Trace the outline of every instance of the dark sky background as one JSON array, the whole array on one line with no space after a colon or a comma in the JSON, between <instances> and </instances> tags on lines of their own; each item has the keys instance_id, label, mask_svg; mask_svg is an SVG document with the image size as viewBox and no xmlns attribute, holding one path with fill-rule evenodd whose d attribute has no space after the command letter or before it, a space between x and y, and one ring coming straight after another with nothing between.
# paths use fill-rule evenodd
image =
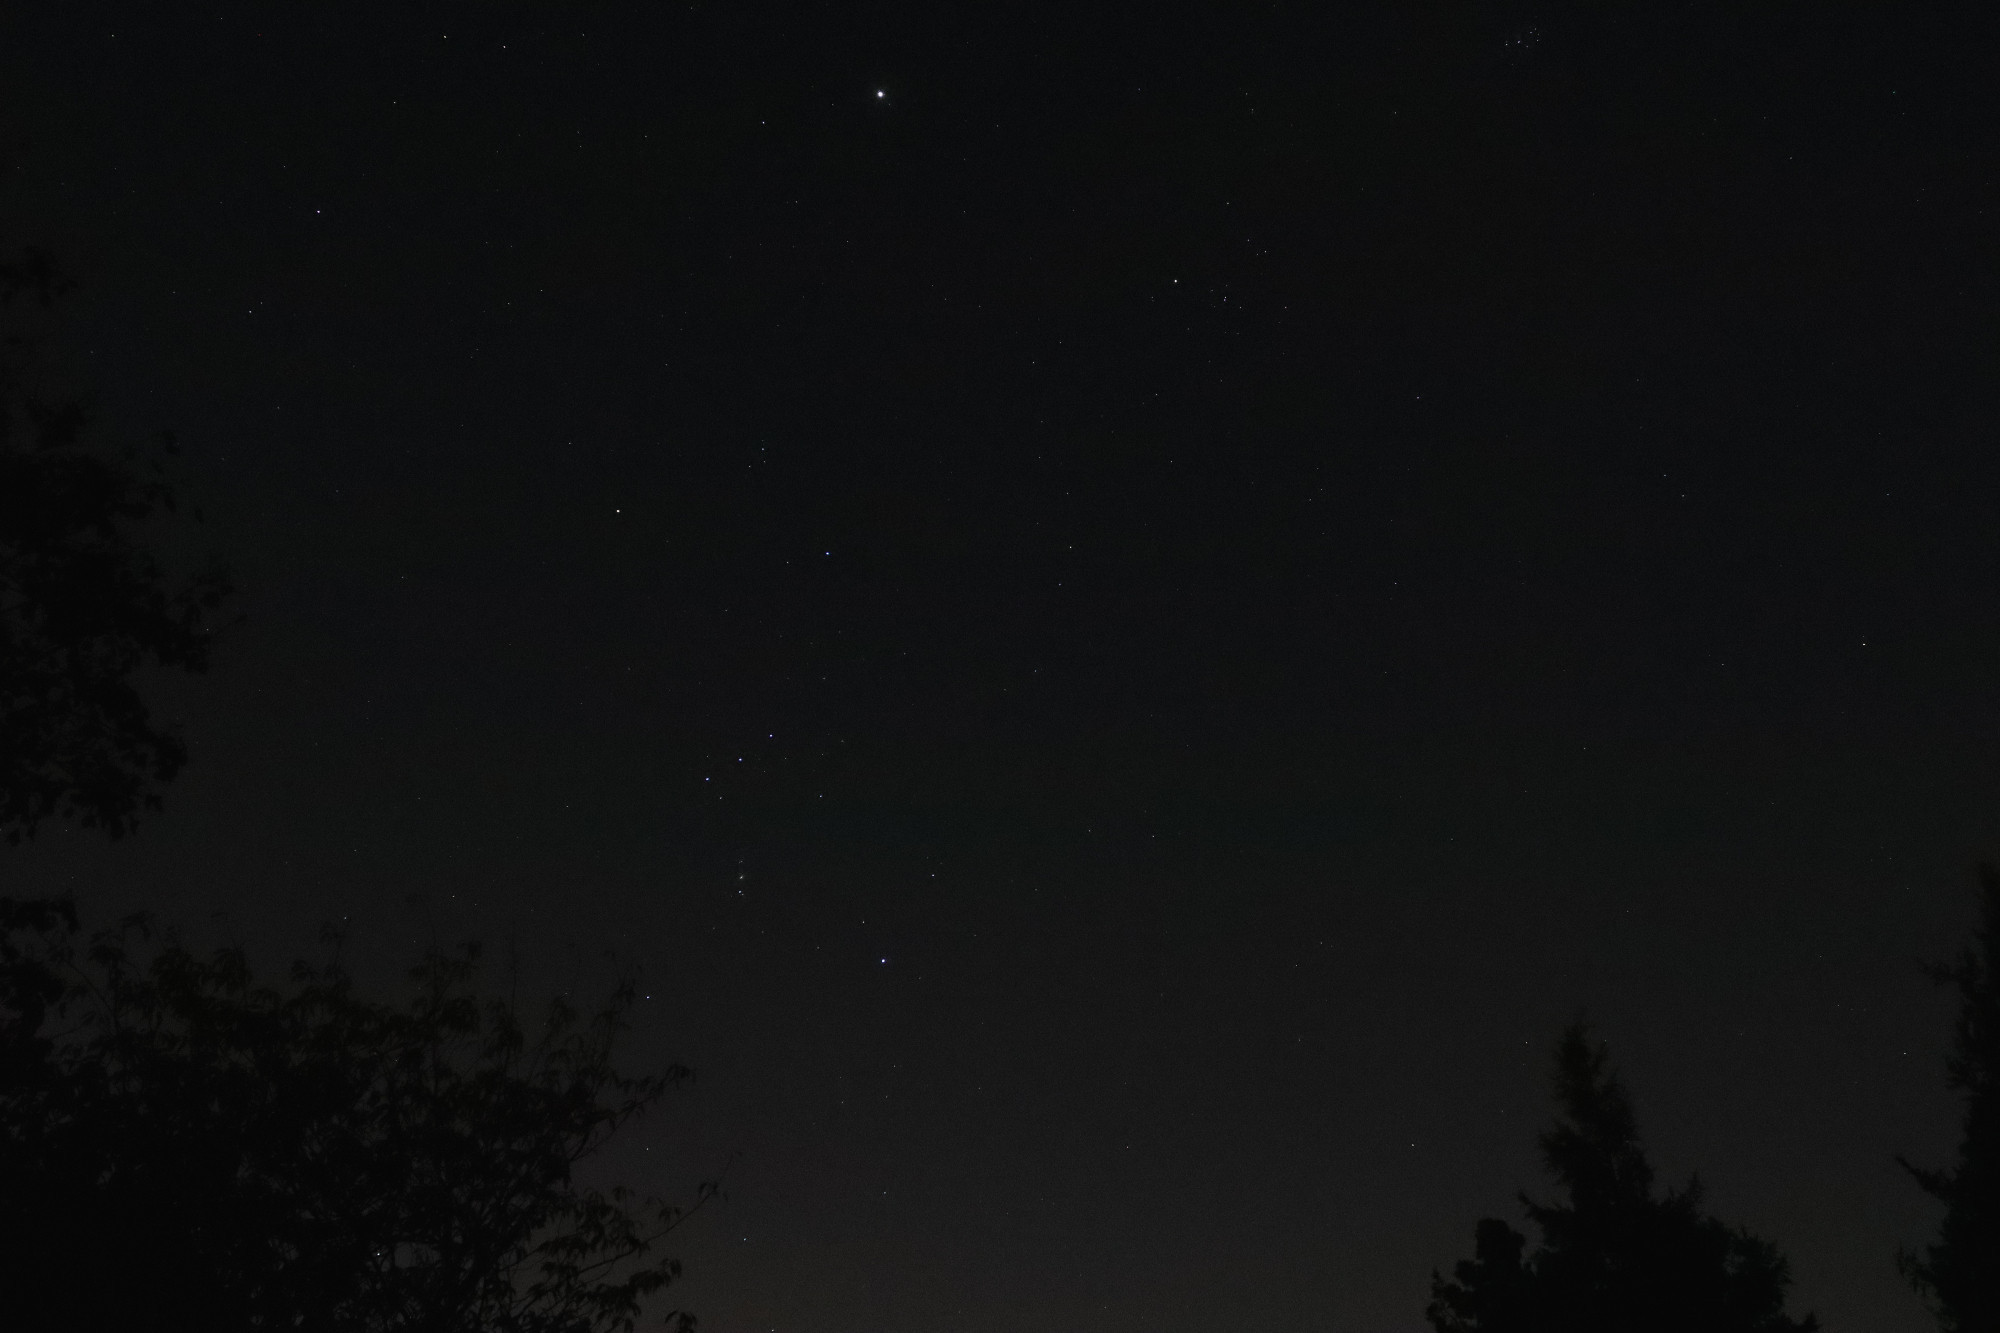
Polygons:
<instances>
[{"instance_id":1,"label":"dark sky background","mask_svg":"<svg viewBox=\"0 0 2000 1333\"><path fill-rule=\"evenodd\" d=\"M1472 1224L1535 1187L1549 1047L1579 1011L1612 1043L1665 1176L1700 1170L1714 1210L1779 1242L1830 1333L1914 1333L1928 1322L1892 1265L1936 1220L1892 1155L1941 1161L1955 1133L1940 1066L1950 1007L1918 974L1969 926L1974 861L2000 851L2000 451L1995 450L1993 19L1976 4L1499 3L1418 5L240 4L203 5L16 5L0 21L0 242L45 244L83 281L62 334L110 437L176 430L186 486L242 582L244 616L207 679L159 686L195 757L161 813L123 844L56 832L4 858L9 891L73 890L96 919L138 904L245 942L273 966L339 918L389 967L433 933L512 941L536 976L587 990L634 966L648 979L633 1059L686 1058L700 1083L620 1144L610 1165L643 1185L681 1192L733 1155L727 1201L685 1231L683 1296L709 1333L1416 1332L1430 1271L1470 1252Z\"/></svg>"}]
</instances>

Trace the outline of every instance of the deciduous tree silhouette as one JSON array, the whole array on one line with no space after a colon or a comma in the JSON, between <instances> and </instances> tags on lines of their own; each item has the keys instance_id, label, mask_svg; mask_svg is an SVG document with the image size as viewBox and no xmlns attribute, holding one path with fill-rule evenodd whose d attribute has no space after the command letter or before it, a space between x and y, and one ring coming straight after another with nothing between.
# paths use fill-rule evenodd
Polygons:
<instances>
[{"instance_id":1,"label":"deciduous tree silhouette","mask_svg":"<svg viewBox=\"0 0 2000 1333\"><path fill-rule=\"evenodd\" d=\"M530 1031L512 1003L479 998L476 951L429 954L413 972L414 999L400 1007L365 1000L340 965L298 965L285 986L258 984L237 951L200 956L173 942L156 943L134 922L80 942L67 905L0 903L0 1323L23 1332L299 1330L308 1333L599 1333L632 1329L645 1300L675 1279L679 1265L654 1251L683 1212L655 1201L580 1184L577 1164L687 1074L678 1066L639 1078L618 1072L611 1054L633 996L627 986L587 1018L558 1003Z\"/></svg>"},{"instance_id":2,"label":"deciduous tree silhouette","mask_svg":"<svg viewBox=\"0 0 2000 1333\"><path fill-rule=\"evenodd\" d=\"M1703 1213L1698 1183L1657 1194L1628 1096L1608 1066L1608 1055L1579 1025L1567 1030L1557 1049L1555 1088L1559 1119L1541 1139L1544 1162L1566 1197L1559 1203L1521 1202L1540 1234L1540 1245L1529 1255L1526 1237L1503 1220L1485 1219L1476 1226L1474 1259L1457 1263L1451 1281L1434 1273L1428 1317L1439 1333L1798 1333L1818 1329L1814 1315L1795 1320L1783 1312L1789 1278L1786 1262L1773 1246Z\"/></svg>"},{"instance_id":3,"label":"deciduous tree silhouette","mask_svg":"<svg viewBox=\"0 0 2000 1333\"><path fill-rule=\"evenodd\" d=\"M1925 1190L1943 1202L1946 1210L1936 1240L1920 1254L1902 1255L1902 1270L1930 1305L1944 1333L2000 1333L2000 870L1980 867L1981 917L1972 939L1953 963L1934 969L1935 978L1958 989L1960 1004L1947 1078L1965 1104L1957 1163L1949 1170L1927 1170L1902 1162Z\"/></svg>"},{"instance_id":4,"label":"deciduous tree silhouette","mask_svg":"<svg viewBox=\"0 0 2000 1333\"><path fill-rule=\"evenodd\" d=\"M146 528L176 507L159 465L172 440L163 438L158 451L87 448L83 406L35 381L33 341L11 325L0 339L0 830L10 842L30 836L44 819L63 816L120 835L185 763L182 741L155 722L133 679L148 664L199 672L208 662L208 622L227 594L227 579L217 568L175 579L146 541ZM32 252L18 263L0 264L0 315L51 304L66 288L45 255Z\"/></svg>"}]
</instances>

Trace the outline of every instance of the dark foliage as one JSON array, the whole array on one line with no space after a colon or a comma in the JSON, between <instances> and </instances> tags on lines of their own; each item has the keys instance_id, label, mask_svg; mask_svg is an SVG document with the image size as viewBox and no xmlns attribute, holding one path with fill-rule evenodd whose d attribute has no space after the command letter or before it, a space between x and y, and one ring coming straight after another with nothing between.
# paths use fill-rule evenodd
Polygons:
<instances>
[{"instance_id":1,"label":"dark foliage","mask_svg":"<svg viewBox=\"0 0 2000 1333\"><path fill-rule=\"evenodd\" d=\"M1953 1052L1947 1065L1950 1086L1964 1099L1962 1134L1957 1163L1950 1170L1927 1170L1903 1163L1925 1190L1944 1203L1946 1211L1936 1240L1919 1255L1903 1255L1903 1271L1928 1301L1945 1333L2000 1333L2000 872L1989 866L1980 868L1981 920L1972 940L1954 963L1935 969L1935 978L1958 989L1960 1000Z\"/></svg>"},{"instance_id":2,"label":"dark foliage","mask_svg":"<svg viewBox=\"0 0 2000 1333\"><path fill-rule=\"evenodd\" d=\"M208 621L227 595L227 580L218 569L174 579L145 540L147 526L176 510L174 496L160 473L160 454L172 452L169 438L155 452L108 453L87 448L82 404L39 387L32 372L33 342L16 331L0 339L0 828L11 842L30 835L45 818L72 818L118 836L141 809L158 805L157 787L174 776L186 760L182 741L154 721L134 679L147 665L198 671L206 666L209 644ZM65 288L45 256L32 253L19 263L0 265L0 310L51 303Z\"/></svg>"},{"instance_id":3,"label":"dark foliage","mask_svg":"<svg viewBox=\"0 0 2000 1333\"><path fill-rule=\"evenodd\" d=\"M531 1035L511 1003L479 998L475 950L429 954L413 972L414 998L402 1007L364 1000L339 964L297 965L288 985L259 985L237 951L200 956L173 942L153 943L140 922L80 940L64 904L0 904L0 1303L8 1329L38 1330L295 1330L349 1333L602 1333L633 1328L644 1302L675 1279L679 1266L654 1250L683 1214L669 1205L579 1183L577 1164L687 1074L677 1066L644 1078L620 1074L611 1053L633 995L626 987L588 1018L556 1003Z\"/></svg>"},{"instance_id":4,"label":"dark foliage","mask_svg":"<svg viewBox=\"0 0 2000 1333\"><path fill-rule=\"evenodd\" d=\"M1808 1333L1818 1327L1815 1316L1794 1320L1783 1312L1789 1279L1786 1262L1774 1247L1703 1213L1698 1184L1657 1194L1629 1099L1608 1066L1607 1053L1578 1026L1567 1031L1558 1048L1555 1085L1559 1120L1542 1138L1544 1162L1566 1197L1557 1205L1521 1200L1542 1241L1531 1255L1524 1235L1503 1221L1488 1218L1477 1224L1474 1259L1456 1264L1452 1281L1434 1274L1429 1319L1439 1333L1704 1333Z\"/></svg>"}]
</instances>

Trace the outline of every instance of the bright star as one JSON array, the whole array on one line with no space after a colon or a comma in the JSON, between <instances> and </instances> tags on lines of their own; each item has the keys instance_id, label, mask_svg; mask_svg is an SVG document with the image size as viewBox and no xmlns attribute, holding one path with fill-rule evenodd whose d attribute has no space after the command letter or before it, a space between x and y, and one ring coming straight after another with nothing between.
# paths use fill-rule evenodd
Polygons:
<instances>
[{"instance_id":1,"label":"bright star","mask_svg":"<svg viewBox=\"0 0 2000 1333\"><path fill-rule=\"evenodd\" d=\"M878 90L876 95L878 99L885 98L886 94L884 90Z\"/></svg>"}]
</instances>

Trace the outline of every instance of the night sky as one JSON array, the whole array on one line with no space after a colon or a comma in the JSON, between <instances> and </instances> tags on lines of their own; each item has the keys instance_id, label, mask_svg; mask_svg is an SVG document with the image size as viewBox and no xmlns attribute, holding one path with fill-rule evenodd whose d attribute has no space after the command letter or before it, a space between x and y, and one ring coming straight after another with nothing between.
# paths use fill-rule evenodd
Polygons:
<instances>
[{"instance_id":1,"label":"night sky","mask_svg":"<svg viewBox=\"0 0 2000 1333\"><path fill-rule=\"evenodd\" d=\"M1665 1178L1699 1170L1714 1211L1779 1243L1829 1332L1914 1333L1930 1323L1893 1264L1936 1220L1893 1156L1944 1161L1956 1129L1941 1070L1951 1005L1918 971L1970 926L1975 862L2000 852L2000 464L1995 329L1994 21L1983 6L1682 3L889 5L887 3L9 5L0 19L0 243L45 245L81 282L60 334L108 439L177 432L183 488L238 574L241 615L204 678L156 687L194 755L160 812L122 843L56 829L3 858L7 892L73 891L91 920L143 905L280 965L335 919L388 971L434 936L510 943L534 977L587 993L633 967L647 980L632 1061L687 1060L699 1082L617 1143L607 1167L670 1194L728 1165L727 1200L684 1230L681 1298L709 1333L1417 1332L1432 1271L1470 1253L1473 1222L1535 1189L1552 1041L1581 1012L1612 1045Z\"/></svg>"}]
</instances>

